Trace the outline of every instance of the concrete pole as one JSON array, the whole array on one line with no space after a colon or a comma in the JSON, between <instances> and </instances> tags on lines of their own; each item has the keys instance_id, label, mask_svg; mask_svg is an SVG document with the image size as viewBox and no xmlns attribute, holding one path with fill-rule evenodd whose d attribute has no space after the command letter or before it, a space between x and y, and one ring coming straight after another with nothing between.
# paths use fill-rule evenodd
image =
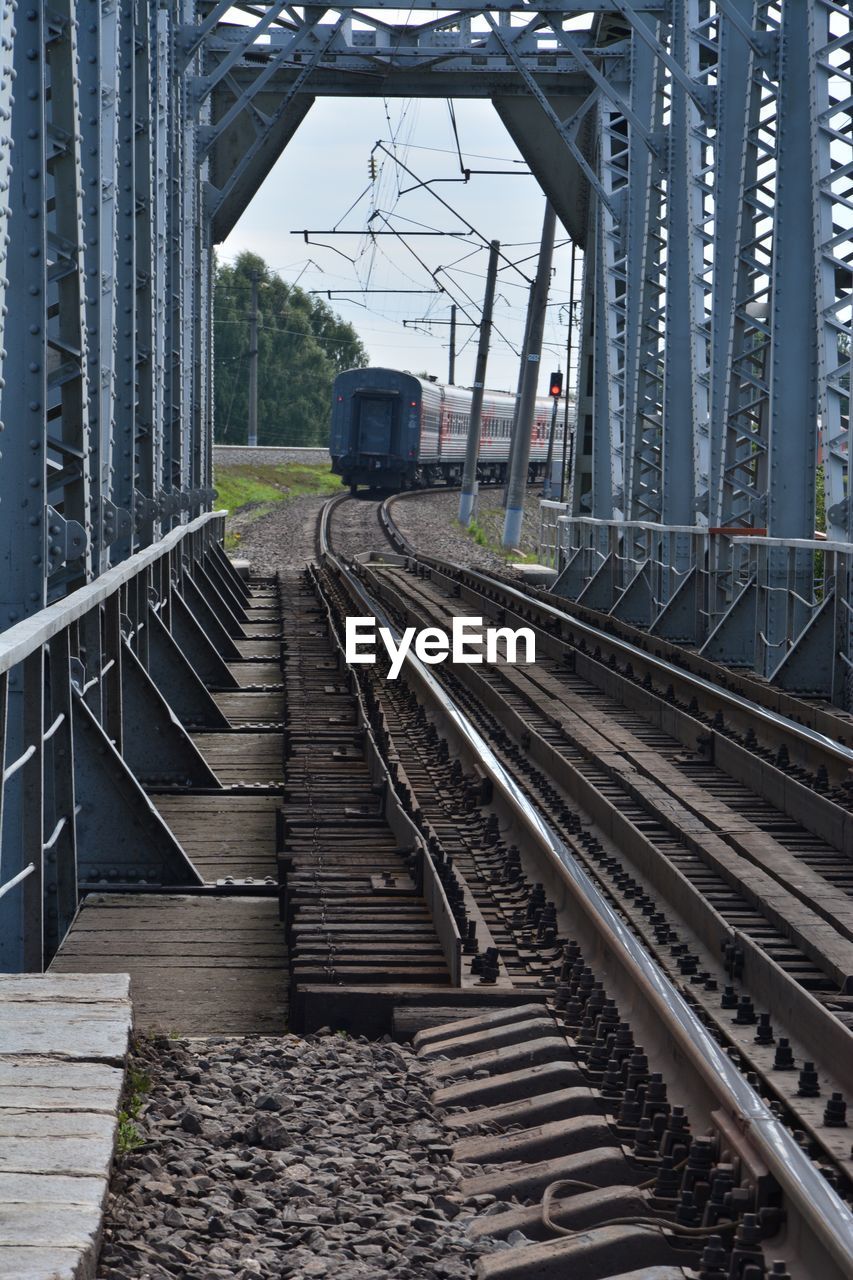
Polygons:
<instances>
[{"instance_id":1,"label":"concrete pole","mask_svg":"<svg viewBox=\"0 0 853 1280\"><path fill-rule=\"evenodd\" d=\"M567 338L565 393L564 431L560 491L560 503L566 502L565 496L568 477L568 469L572 463L572 458L568 456L569 430L573 329L575 285L576 261L576 245L573 240L571 247L570 274L570 296ZM579 400L579 396L576 392L576 406Z\"/></svg>"},{"instance_id":2,"label":"concrete pole","mask_svg":"<svg viewBox=\"0 0 853 1280\"><path fill-rule=\"evenodd\" d=\"M500 244L496 240L491 242L483 307L479 335L479 341L470 414L458 518L460 523L467 527L471 520L476 492L476 480L485 378L488 356L495 289Z\"/></svg>"},{"instance_id":3,"label":"concrete pole","mask_svg":"<svg viewBox=\"0 0 853 1280\"><path fill-rule=\"evenodd\" d=\"M457 313L457 308L456 304L451 304L450 321L449 361L448 382L450 386L455 384L456 335Z\"/></svg>"},{"instance_id":4,"label":"concrete pole","mask_svg":"<svg viewBox=\"0 0 853 1280\"><path fill-rule=\"evenodd\" d=\"M506 548L517 548L520 541L528 472L532 429L538 385L540 361L550 279L556 220L555 209L548 202L544 216L539 259L534 285L534 292L527 354L516 431L518 442L513 454L508 489L502 544Z\"/></svg>"},{"instance_id":5,"label":"concrete pole","mask_svg":"<svg viewBox=\"0 0 853 1280\"><path fill-rule=\"evenodd\" d=\"M520 353L519 372L511 430L509 454L506 473L507 483L504 489L502 505L506 509L509 491L508 481L512 471L512 459L517 447L518 437L517 425L519 409L523 387L535 289L535 284L531 284L529 291L528 304L526 315L524 335Z\"/></svg>"},{"instance_id":6,"label":"concrete pole","mask_svg":"<svg viewBox=\"0 0 853 1280\"><path fill-rule=\"evenodd\" d=\"M249 322L248 413L248 443L250 447L257 446L258 363L258 274L254 271L251 278L251 296Z\"/></svg>"}]
</instances>

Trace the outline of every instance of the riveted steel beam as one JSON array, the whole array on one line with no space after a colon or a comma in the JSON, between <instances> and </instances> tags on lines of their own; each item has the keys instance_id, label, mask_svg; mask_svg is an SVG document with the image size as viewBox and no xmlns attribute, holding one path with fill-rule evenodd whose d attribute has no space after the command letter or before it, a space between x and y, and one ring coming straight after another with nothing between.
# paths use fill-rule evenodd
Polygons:
<instances>
[{"instance_id":1,"label":"riveted steel beam","mask_svg":"<svg viewBox=\"0 0 853 1280\"><path fill-rule=\"evenodd\" d=\"M83 204L85 240L86 323L88 338L89 401L88 408L93 457L90 473L93 521L93 573L98 574L110 566L110 544L130 532L130 511L118 509L114 501L114 447L116 380L115 368L117 223L119 98L117 85L119 54L120 7L117 0L87 0L80 15L79 44L81 63L90 70L81 98Z\"/></svg>"}]
</instances>

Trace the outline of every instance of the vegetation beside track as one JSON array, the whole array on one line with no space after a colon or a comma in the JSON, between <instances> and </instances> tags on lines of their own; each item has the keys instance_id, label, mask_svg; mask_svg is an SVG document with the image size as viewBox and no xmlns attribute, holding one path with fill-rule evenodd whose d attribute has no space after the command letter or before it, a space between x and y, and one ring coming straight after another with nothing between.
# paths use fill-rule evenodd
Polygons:
<instances>
[{"instance_id":1,"label":"vegetation beside track","mask_svg":"<svg viewBox=\"0 0 853 1280\"><path fill-rule=\"evenodd\" d=\"M485 503L481 492L477 516L468 527L467 533L477 545L486 549L509 563L535 563L537 559L535 544L538 533L538 525L531 529L526 528L531 522L526 520L522 538L522 554L504 547L501 543L505 512L501 502L490 495L491 503ZM534 546L529 546L532 533Z\"/></svg>"},{"instance_id":2,"label":"vegetation beside track","mask_svg":"<svg viewBox=\"0 0 853 1280\"><path fill-rule=\"evenodd\" d=\"M217 469L213 480L218 493L217 506L228 509L229 515L226 524L226 550L235 550L239 545L242 531L249 525L268 514L277 503L306 495L325 495L340 492L340 479L331 473L331 463L316 463L286 462L279 464L243 463Z\"/></svg>"}]
</instances>

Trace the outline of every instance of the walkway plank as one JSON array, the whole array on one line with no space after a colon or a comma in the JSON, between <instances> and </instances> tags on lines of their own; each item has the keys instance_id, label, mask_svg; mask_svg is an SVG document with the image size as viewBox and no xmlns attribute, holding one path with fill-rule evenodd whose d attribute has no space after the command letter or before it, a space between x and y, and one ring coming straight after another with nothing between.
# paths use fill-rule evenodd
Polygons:
<instances>
[{"instance_id":1,"label":"walkway plank","mask_svg":"<svg viewBox=\"0 0 853 1280\"><path fill-rule=\"evenodd\" d=\"M246 784L273 784L283 785L284 765L283 756L283 734L276 732L254 733L250 732L232 733L209 732L192 734L194 742L223 785Z\"/></svg>"},{"instance_id":2,"label":"walkway plank","mask_svg":"<svg viewBox=\"0 0 853 1280\"><path fill-rule=\"evenodd\" d=\"M283 927L279 920L277 898L170 895L91 894L86 899L50 970L54 972L109 973L119 969L130 972L136 1024L140 1030L186 1036L209 1034L272 1034L285 1030L288 969Z\"/></svg>"},{"instance_id":3,"label":"walkway plank","mask_svg":"<svg viewBox=\"0 0 853 1280\"><path fill-rule=\"evenodd\" d=\"M279 796L153 795L153 802L206 882L211 883L229 876L240 879L276 876L275 840L276 812L282 802Z\"/></svg>"}]
</instances>

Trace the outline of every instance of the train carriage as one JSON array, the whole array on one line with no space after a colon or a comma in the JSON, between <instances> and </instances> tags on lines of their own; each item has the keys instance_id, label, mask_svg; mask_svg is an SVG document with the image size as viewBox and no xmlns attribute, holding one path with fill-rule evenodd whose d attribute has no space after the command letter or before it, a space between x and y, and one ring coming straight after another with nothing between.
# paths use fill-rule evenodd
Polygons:
<instances>
[{"instance_id":1,"label":"train carriage","mask_svg":"<svg viewBox=\"0 0 853 1280\"><path fill-rule=\"evenodd\" d=\"M334 382L330 442L333 469L354 492L360 485L375 489L403 489L440 483L459 484L462 478L472 396L469 389L421 379L409 373L381 368L348 370L338 375ZM483 399L478 470L479 481L499 483L506 481L515 398L509 394L487 391ZM551 399L537 399L531 436L530 481L544 474L552 409ZM556 444L562 441L562 414L558 415Z\"/></svg>"}]
</instances>

